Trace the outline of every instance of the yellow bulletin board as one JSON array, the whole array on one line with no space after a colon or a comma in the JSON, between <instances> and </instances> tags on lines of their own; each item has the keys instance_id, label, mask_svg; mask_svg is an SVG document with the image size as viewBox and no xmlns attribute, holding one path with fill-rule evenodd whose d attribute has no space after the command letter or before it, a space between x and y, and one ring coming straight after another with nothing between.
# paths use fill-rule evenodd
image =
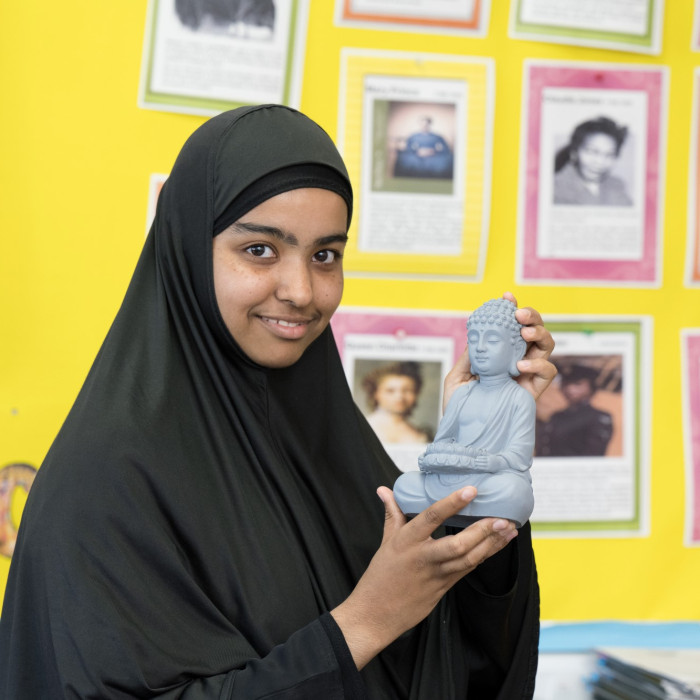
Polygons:
<instances>
[{"instance_id":1,"label":"yellow bulletin board","mask_svg":"<svg viewBox=\"0 0 700 700\"><path fill-rule=\"evenodd\" d=\"M492 145L490 182L485 182L487 233L476 224L467 237L487 241L481 278L467 281L437 274L423 279L378 274L347 277L344 306L465 312L510 289L521 304L536 307L546 319L580 315L648 318L651 331L648 366L644 373L649 419L648 533L638 536L536 538L535 546L542 593L543 620L700 620L700 549L684 541L688 481L684 440L682 329L700 327L700 290L685 282L691 162L694 69L700 64L700 53L692 50L693 2L665 2L661 53L652 55L510 38L508 0L493 0L484 36L338 25L332 0L312 0L309 13L300 107L337 139L341 118L341 57L344 49L440 55L459 65L466 56L494 62ZM0 3L0 379L0 469L13 465L39 466L69 409L121 301L144 240L150 175L168 172L184 140L207 117L139 109L137 99L147 7L145 0L119 4L69 0L61 3ZM528 59L664 66L669 72L658 287L629 287L515 284L524 63ZM21 466L6 498L4 529L16 529L26 494ZM402 271L402 261L373 261L365 266L370 272ZM3 590L11 558L0 553L0 594ZM365 262L355 250L350 253L358 267Z\"/></svg>"}]
</instances>

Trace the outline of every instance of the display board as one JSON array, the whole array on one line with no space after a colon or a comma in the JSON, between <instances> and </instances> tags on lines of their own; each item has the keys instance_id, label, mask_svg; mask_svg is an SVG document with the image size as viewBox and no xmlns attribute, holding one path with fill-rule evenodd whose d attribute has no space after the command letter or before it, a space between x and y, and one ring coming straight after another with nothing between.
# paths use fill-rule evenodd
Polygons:
<instances>
[{"instance_id":1,"label":"display board","mask_svg":"<svg viewBox=\"0 0 700 700\"><path fill-rule=\"evenodd\" d=\"M345 144L350 135L364 140L363 110L388 128L388 93L420 87L406 102L450 107L460 136L458 184L465 187L458 214L470 223L452 238L461 244L441 256L451 263L441 270L438 256L426 256L424 240L413 255L391 258L358 249L350 263L342 306L423 315L431 311L458 319L488 299L512 290L520 304L536 307L557 333L582 330L568 324L595 318L593 331L605 341L605 324L627 319L631 341L613 337L614 345L570 350L566 357L621 358L628 387L608 400L624 402L623 419L637 441L627 496L630 513L610 528L601 516L587 518L596 528L558 528L556 538L540 526L535 542L544 619L700 620L700 552L689 508L697 508L697 497L687 496L696 460L686 412L696 410L695 391L682 394L694 366L682 364L682 329L700 327L700 292L697 287L697 93L693 3L629 2L646 10L644 29L615 25L616 46L597 41L561 43L561 26L532 34L524 24L544 27L543 9L557 3L466 3L468 28L452 17L412 17L404 2L403 17L389 15L383 3L369 20L368 3L311 2L300 57L294 56L285 84L300 86L299 105L347 149L359 155L353 179L363 207L362 144ZM207 115L138 105L147 27L147 0L119 5L69 0L61 4L3 3L0 9L0 86L5 99L0 118L0 179L3 201L0 211L0 320L0 515L3 525L0 553L0 590L2 594L22 508L35 475L77 393L121 301L143 243L153 175L169 173L180 146ZM658 180L643 180L654 196L651 239L641 258L652 267L651 277L613 286L590 260L576 279L517 274L531 262L518 256L518 223L522 218L524 176L521 161L528 109L524 109L526 65L545 64L589 69L597 65L604 82L647 94L647 114L636 110L629 126L632 192L651 167ZM609 93L605 111L624 122L630 110ZM350 77L383 92L367 112L367 92L349 84ZM578 78L553 96L563 99L589 85ZM361 213L351 234L367 244ZM654 79L635 89L632 79L640 71ZM433 203L442 195L439 182L428 194ZM548 484L559 484L552 461ZM623 3L594 3L599 8L619 8ZM230 30L238 49L245 39ZM246 102L244 93L223 98ZM613 78L630 68L621 84ZM267 40L261 30L250 41ZM647 134L647 151L637 140ZM546 246L536 254L548 261Z\"/></svg>"}]
</instances>

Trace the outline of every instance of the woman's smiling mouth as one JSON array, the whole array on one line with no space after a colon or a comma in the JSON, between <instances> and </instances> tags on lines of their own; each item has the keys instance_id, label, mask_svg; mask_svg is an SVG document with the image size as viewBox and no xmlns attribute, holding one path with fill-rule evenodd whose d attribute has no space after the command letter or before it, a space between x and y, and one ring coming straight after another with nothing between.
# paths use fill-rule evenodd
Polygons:
<instances>
[{"instance_id":1,"label":"woman's smiling mouth","mask_svg":"<svg viewBox=\"0 0 700 700\"><path fill-rule=\"evenodd\" d=\"M258 317L272 333L278 337L289 340L296 340L305 336L313 319L288 320L270 317L262 315Z\"/></svg>"},{"instance_id":2,"label":"woman's smiling mouth","mask_svg":"<svg viewBox=\"0 0 700 700\"><path fill-rule=\"evenodd\" d=\"M308 321L301 321L295 322L287 321L280 319L275 319L267 317L261 317L266 323L270 323L277 324L287 327L295 327L308 324Z\"/></svg>"}]
</instances>

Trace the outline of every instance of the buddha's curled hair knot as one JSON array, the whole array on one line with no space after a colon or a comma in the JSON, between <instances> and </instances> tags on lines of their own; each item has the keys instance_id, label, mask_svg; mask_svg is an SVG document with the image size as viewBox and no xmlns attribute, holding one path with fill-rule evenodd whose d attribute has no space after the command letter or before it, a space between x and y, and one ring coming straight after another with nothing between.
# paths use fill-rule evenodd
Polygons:
<instances>
[{"instance_id":1,"label":"buddha's curled hair knot","mask_svg":"<svg viewBox=\"0 0 700 700\"><path fill-rule=\"evenodd\" d=\"M471 314L467 322L467 330L474 324L499 326L503 327L510 331L513 337L520 337L521 325L515 318L515 314L517 307L513 303L506 299L494 299L484 303Z\"/></svg>"}]
</instances>

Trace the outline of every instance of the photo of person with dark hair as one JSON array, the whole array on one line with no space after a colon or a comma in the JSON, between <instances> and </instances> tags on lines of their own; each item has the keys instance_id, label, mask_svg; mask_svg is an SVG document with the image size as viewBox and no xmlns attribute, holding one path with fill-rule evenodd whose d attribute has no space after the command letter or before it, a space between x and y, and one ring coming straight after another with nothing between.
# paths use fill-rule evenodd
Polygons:
<instances>
[{"instance_id":1,"label":"photo of person with dark hair","mask_svg":"<svg viewBox=\"0 0 700 700\"><path fill-rule=\"evenodd\" d=\"M568 144L556 152L554 168L553 203L559 205L631 206L633 202L622 179L612 173L628 135L628 129L603 116L580 123L572 133Z\"/></svg>"},{"instance_id":2,"label":"photo of person with dark hair","mask_svg":"<svg viewBox=\"0 0 700 700\"><path fill-rule=\"evenodd\" d=\"M215 33L227 32L231 34L248 38L262 38L270 35L274 31L275 21L275 7L274 0L175 0L175 9L180 22L185 26L195 31L207 31Z\"/></svg>"},{"instance_id":3,"label":"photo of person with dark hair","mask_svg":"<svg viewBox=\"0 0 700 700\"><path fill-rule=\"evenodd\" d=\"M394 173L394 177L411 177L451 179L453 175L453 156L451 148L444 137L433 131L433 120L431 116L425 115L420 118L420 130L403 139L398 142Z\"/></svg>"},{"instance_id":4,"label":"photo of person with dark hair","mask_svg":"<svg viewBox=\"0 0 700 700\"><path fill-rule=\"evenodd\" d=\"M419 363L412 361L400 361L381 365L363 377L362 385L367 397L367 404L371 410L367 420L383 443L428 443L432 438L432 431L428 428L415 426L408 420L417 405L417 400L423 385L423 379Z\"/></svg>"},{"instance_id":5,"label":"photo of person with dark hair","mask_svg":"<svg viewBox=\"0 0 700 700\"><path fill-rule=\"evenodd\" d=\"M559 388L568 405L563 409L552 414L547 422L539 421L537 428L536 455L543 457L560 457L605 456L613 434L613 416L608 412L591 405L591 400L598 390L598 382L601 372L599 368L583 364L572 364L559 367Z\"/></svg>"}]
</instances>

